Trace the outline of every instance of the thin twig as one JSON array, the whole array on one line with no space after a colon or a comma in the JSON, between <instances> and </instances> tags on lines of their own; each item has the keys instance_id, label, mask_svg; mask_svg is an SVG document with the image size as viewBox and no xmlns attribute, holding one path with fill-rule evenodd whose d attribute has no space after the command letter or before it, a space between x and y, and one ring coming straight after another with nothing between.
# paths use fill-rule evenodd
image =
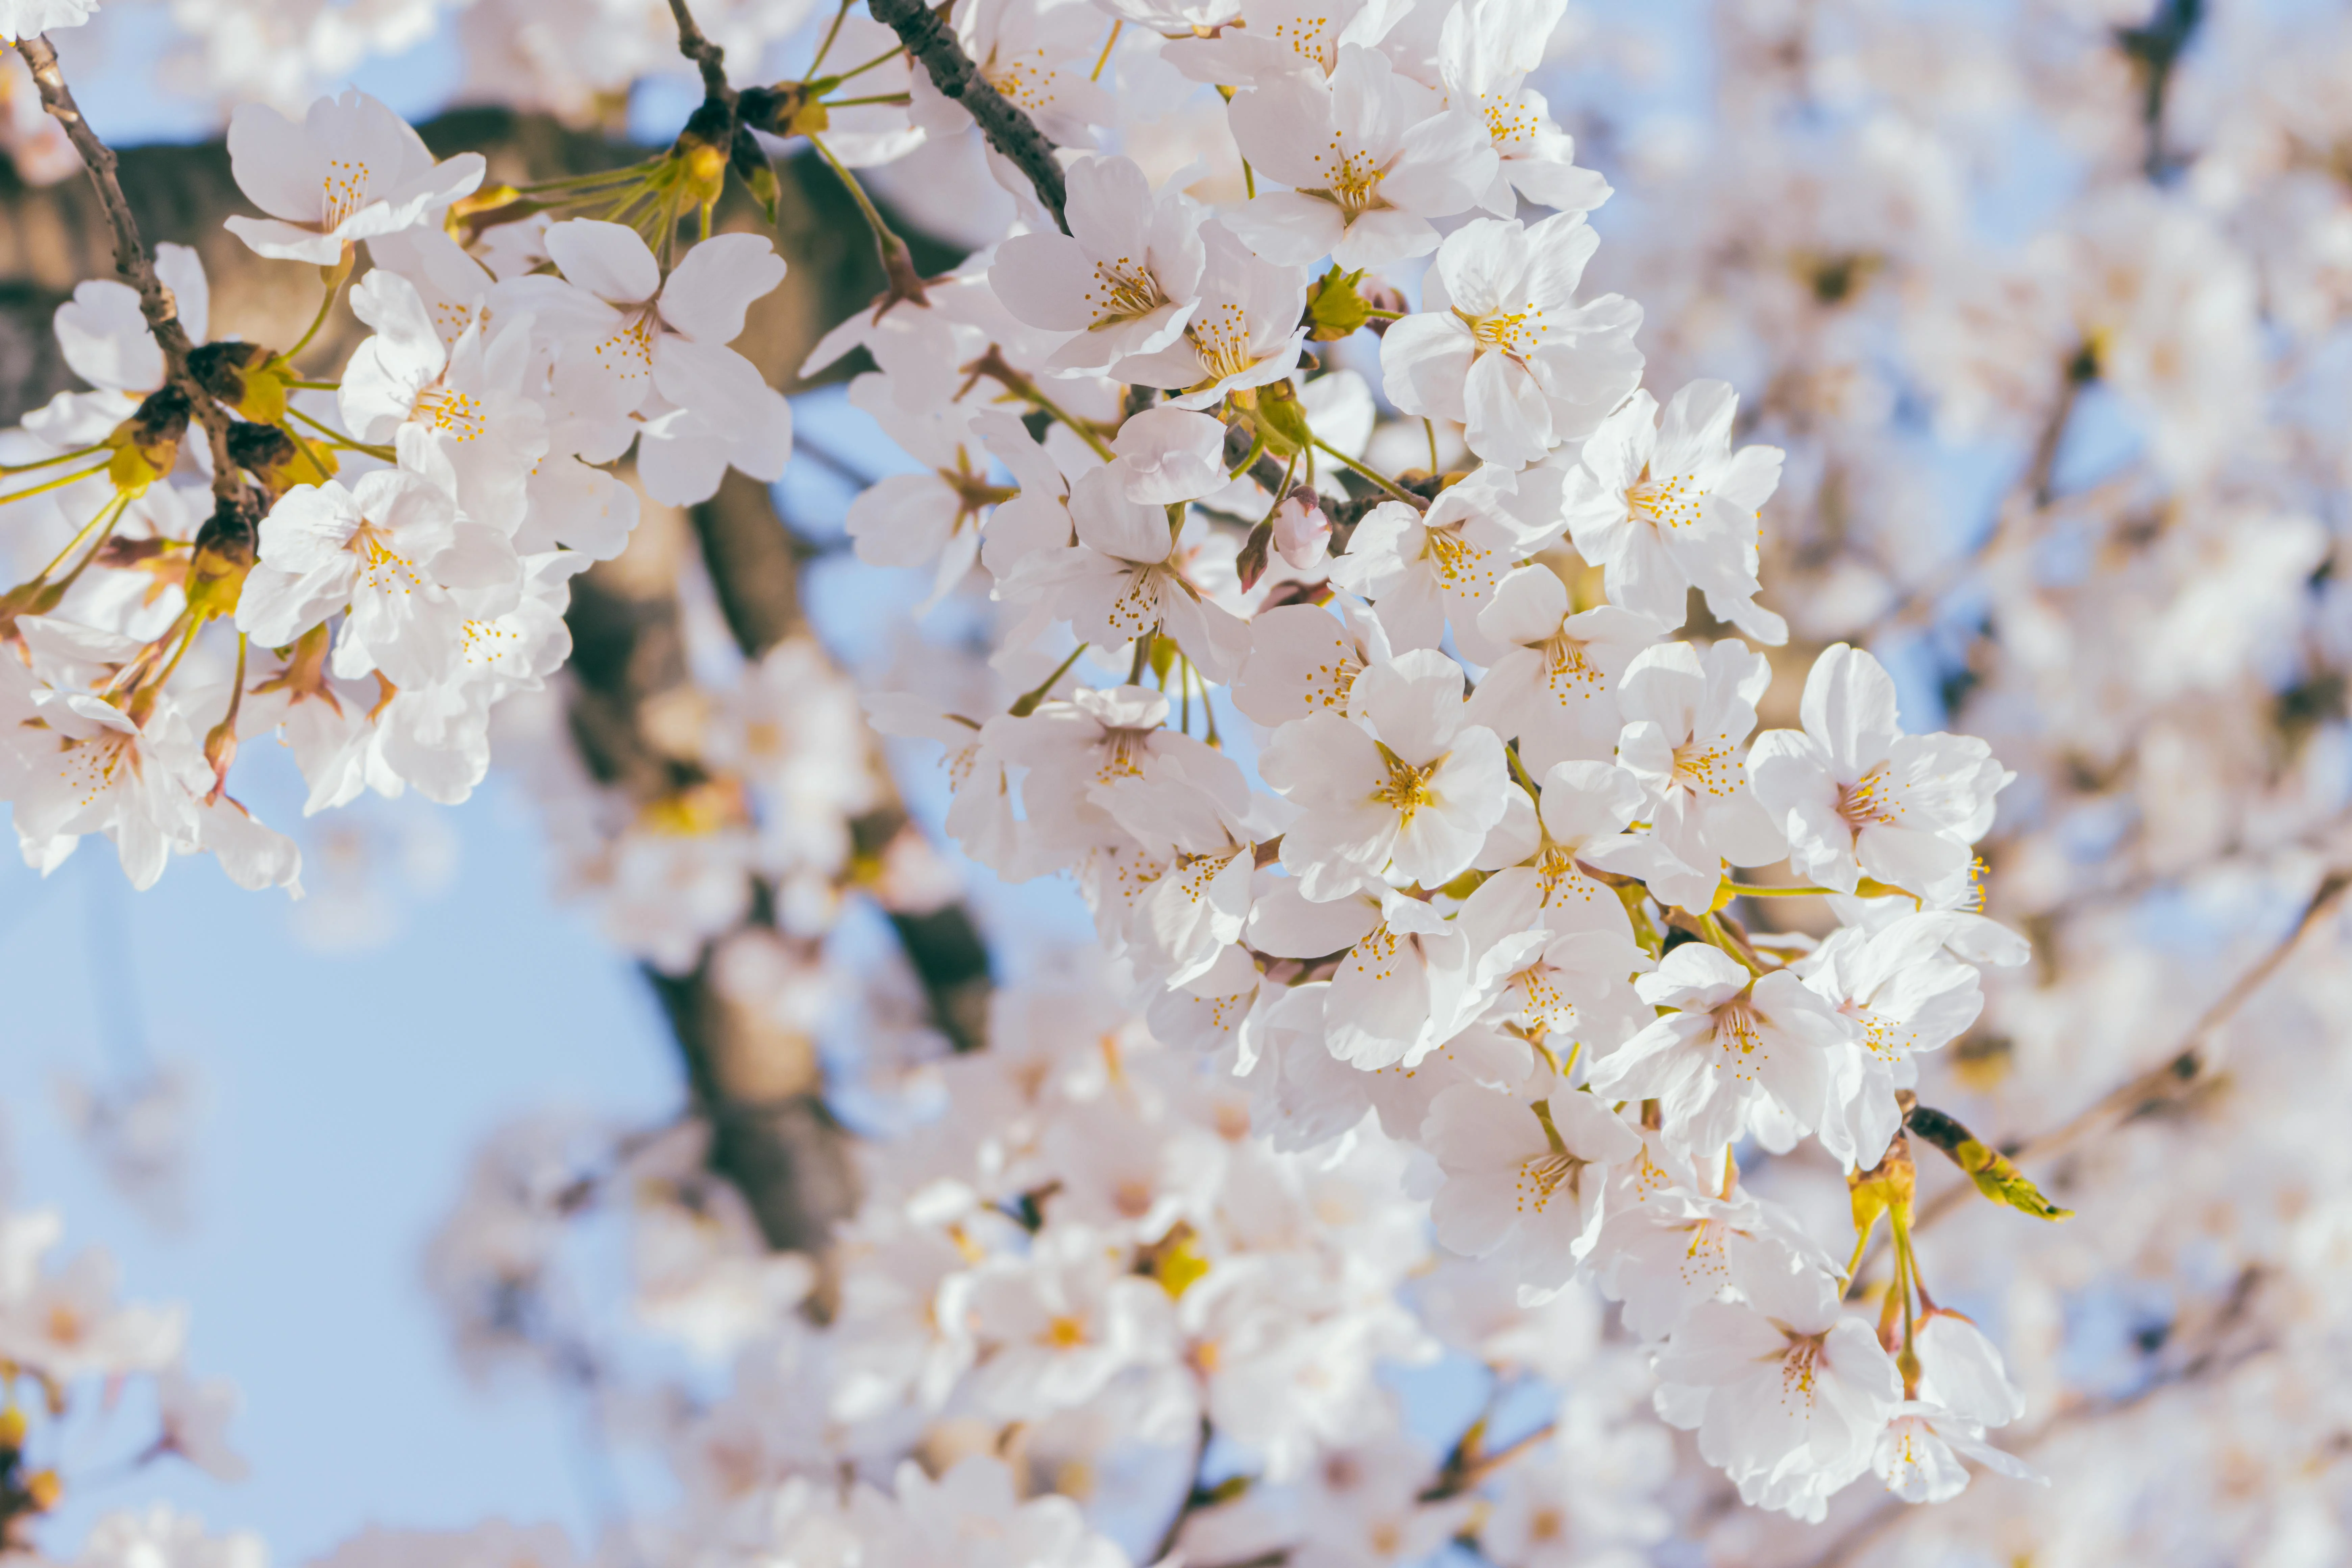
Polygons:
<instances>
[{"instance_id":1,"label":"thin twig","mask_svg":"<svg viewBox=\"0 0 2352 1568\"><path fill-rule=\"evenodd\" d=\"M701 33L685 0L668 0L678 35L680 53L696 65L705 88L706 98L726 105L731 112L738 96L729 83L724 69L724 50Z\"/></svg>"},{"instance_id":2,"label":"thin twig","mask_svg":"<svg viewBox=\"0 0 2352 1568\"><path fill-rule=\"evenodd\" d=\"M121 183L117 157L89 125L64 79L55 49L42 35L20 40L17 47L30 69L45 110L60 125L88 170L112 230L116 268L138 294L142 315L165 360L166 381L184 396L206 435L213 468L212 488L219 509L250 522L256 510L252 494L240 481L227 445L231 420L189 369L192 342L179 318L175 298L159 278Z\"/></svg>"},{"instance_id":3,"label":"thin twig","mask_svg":"<svg viewBox=\"0 0 2352 1568\"><path fill-rule=\"evenodd\" d=\"M2134 1076L2067 1121L2006 1152L2019 1164L2050 1159L2100 1127L2181 1099L2205 1080L2212 1064L2209 1049L2213 1035L2277 973L2306 935L2352 890L2352 870L2336 869L2323 877L2291 929L2200 1015L2160 1064ZM1914 1229L1923 1228L1965 1200L1973 1186L1964 1183L1951 1187L1921 1208Z\"/></svg>"}]
</instances>

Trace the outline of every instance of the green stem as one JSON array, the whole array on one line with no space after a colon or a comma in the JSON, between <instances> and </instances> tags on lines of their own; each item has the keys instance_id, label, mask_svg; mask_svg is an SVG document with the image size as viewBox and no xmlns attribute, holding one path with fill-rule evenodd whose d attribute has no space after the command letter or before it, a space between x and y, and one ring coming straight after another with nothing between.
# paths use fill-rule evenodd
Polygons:
<instances>
[{"instance_id":1,"label":"green stem","mask_svg":"<svg viewBox=\"0 0 2352 1568\"><path fill-rule=\"evenodd\" d=\"M871 59L835 78L835 85L846 81L884 64L902 54L904 50L903 45Z\"/></svg>"},{"instance_id":2,"label":"green stem","mask_svg":"<svg viewBox=\"0 0 2352 1568\"><path fill-rule=\"evenodd\" d=\"M1532 799L1540 804L1541 792L1539 785L1532 777L1524 763L1514 742L1504 749L1513 775Z\"/></svg>"},{"instance_id":3,"label":"green stem","mask_svg":"<svg viewBox=\"0 0 2352 1568\"><path fill-rule=\"evenodd\" d=\"M910 93L879 94L845 100L824 100L824 108L834 109L881 104L902 106L910 103Z\"/></svg>"},{"instance_id":4,"label":"green stem","mask_svg":"<svg viewBox=\"0 0 2352 1568\"><path fill-rule=\"evenodd\" d=\"M91 445L47 458L16 465L0 464L0 475L9 475L30 472L89 456L104 448L98 445Z\"/></svg>"},{"instance_id":5,"label":"green stem","mask_svg":"<svg viewBox=\"0 0 2352 1568\"><path fill-rule=\"evenodd\" d=\"M1264 432L1260 430L1256 434L1247 455L1239 465L1229 471L1229 479L1238 479L1249 470L1266 448L1266 441Z\"/></svg>"},{"instance_id":6,"label":"green stem","mask_svg":"<svg viewBox=\"0 0 2352 1568\"><path fill-rule=\"evenodd\" d=\"M1074 665L1089 645L1082 641L1044 681L1014 700L1007 710L1014 717L1025 717L1034 712L1058 681Z\"/></svg>"},{"instance_id":7,"label":"green stem","mask_svg":"<svg viewBox=\"0 0 2352 1568\"><path fill-rule=\"evenodd\" d=\"M526 196L546 192L574 191L595 185L614 184L640 178L661 160L656 159L645 161L621 168L533 183L515 187L518 195Z\"/></svg>"},{"instance_id":8,"label":"green stem","mask_svg":"<svg viewBox=\"0 0 2352 1568\"><path fill-rule=\"evenodd\" d=\"M852 4L852 0L845 0L839 7L809 66L807 74L810 79L815 78L836 38Z\"/></svg>"},{"instance_id":9,"label":"green stem","mask_svg":"<svg viewBox=\"0 0 2352 1568\"><path fill-rule=\"evenodd\" d=\"M1816 886L1774 887L1740 884L1726 879L1720 886L1730 890L1734 896L1768 898L1780 897L1835 896L1835 889Z\"/></svg>"},{"instance_id":10,"label":"green stem","mask_svg":"<svg viewBox=\"0 0 2352 1568\"><path fill-rule=\"evenodd\" d=\"M1338 459L1346 467L1397 499L1419 510L1425 510L1427 503L1423 499L1404 489L1391 479L1331 447L1318 437L1313 437L1312 444L1315 447Z\"/></svg>"},{"instance_id":11,"label":"green stem","mask_svg":"<svg viewBox=\"0 0 2352 1568\"><path fill-rule=\"evenodd\" d=\"M68 474L32 488L0 497L0 506L37 496L66 487L105 471L110 463L110 458L107 461Z\"/></svg>"},{"instance_id":12,"label":"green stem","mask_svg":"<svg viewBox=\"0 0 2352 1568\"><path fill-rule=\"evenodd\" d=\"M344 283L353 269L353 258L351 245L345 244L340 262L324 269L324 296L313 320L297 342L278 357L289 364L315 337L326 321Z\"/></svg>"},{"instance_id":13,"label":"green stem","mask_svg":"<svg viewBox=\"0 0 2352 1568\"><path fill-rule=\"evenodd\" d=\"M114 521L128 505L130 497L119 491L67 543L42 569L32 581L42 582L102 522L110 534Z\"/></svg>"}]
</instances>

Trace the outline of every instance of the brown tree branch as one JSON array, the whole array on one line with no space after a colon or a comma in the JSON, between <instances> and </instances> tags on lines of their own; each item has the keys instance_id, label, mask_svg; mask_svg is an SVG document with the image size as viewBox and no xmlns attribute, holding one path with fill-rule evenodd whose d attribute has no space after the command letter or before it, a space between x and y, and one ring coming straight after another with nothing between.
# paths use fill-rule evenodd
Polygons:
<instances>
[{"instance_id":1,"label":"brown tree branch","mask_svg":"<svg viewBox=\"0 0 2352 1568\"><path fill-rule=\"evenodd\" d=\"M708 100L717 100L731 109L738 96L724 74L724 50L708 38L700 30L691 14L687 0L668 0L679 37L679 52L698 67Z\"/></svg>"},{"instance_id":2,"label":"brown tree branch","mask_svg":"<svg viewBox=\"0 0 2352 1568\"><path fill-rule=\"evenodd\" d=\"M217 510L251 526L256 510L253 495L240 480L227 444L230 418L192 373L188 360L194 347L178 316L176 300L159 277L121 185L116 154L89 125L65 80L56 51L43 35L20 40L17 47L31 72L45 110L61 126L87 168L112 232L116 268L138 293L142 312L164 358L167 384L179 393L205 433L213 467L212 486Z\"/></svg>"},{"instance_id":3,"label":"brown tree branch","mask_svg":"<svg viewBox=\"0 0 2352 1568\"><path fill-rule=\"evenodd\" d=\"M935 12L920 0L868 0L873 17L891 27L941 94L964 105L992 146L1021 170L1059 227L1068 233L1064 177L1051 142L1025 112L1009 101L982 76L943 19L944 9ZM684 0L672 0L681 9Z\"/></svg>"}]
</instances>

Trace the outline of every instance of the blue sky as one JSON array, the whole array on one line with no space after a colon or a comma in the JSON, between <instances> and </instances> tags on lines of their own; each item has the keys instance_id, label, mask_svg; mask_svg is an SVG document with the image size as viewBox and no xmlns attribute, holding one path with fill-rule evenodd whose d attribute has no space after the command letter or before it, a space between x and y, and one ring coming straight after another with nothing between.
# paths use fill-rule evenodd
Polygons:
<instances>
[{"instance_id":1,"label":"blue sky","mask_svg":"<svg viewBox=\"0 0 2352 1568\"><path fill-rule=\"evenodd\" d=\"M16 865L0 872L0 990L11 998L10 1043L0 1062L16 1204L62 1208L71 1247L102 1242L121 1259L126 1297L189 1303L193 1366L239 1382L247 1400L236 1434L256 1473L233 1489L172 1464L69 1500L52 1542L68 1547L95 1513L156 1496L193 1509L215 1526L261 1529L280 1564L301 1562L364 1522L455 1526L486 1515L577 1523L586 1516L564 1410L535 1386L483 1395L458 1377L421 1280L421 1247L453 1199L475 1143L509 1115L556 1103L653 1121L676 1108L681 1092L666 1034L634 972L582 919L550 900L539 830L527 806L495 780L467 806L379 808L380 821L436 810L457 838L455 872L436 894L407 903L392 939L357 952L321 952L302 939L332 908L240 891L206 861L184 858L146 895L123 886L110 847L94 840L46 882ZM100 998L128 993L152 1055L195 1064L207 1104L196 1130L191 1226L177 1237L159 1233L110 1188L56 1111L58 1072L102 1078L122 1060ZM68 1475L109 1465L152 1434L134 1401L106 1431L77 1428Z\"/></svg>"}]
</instances>

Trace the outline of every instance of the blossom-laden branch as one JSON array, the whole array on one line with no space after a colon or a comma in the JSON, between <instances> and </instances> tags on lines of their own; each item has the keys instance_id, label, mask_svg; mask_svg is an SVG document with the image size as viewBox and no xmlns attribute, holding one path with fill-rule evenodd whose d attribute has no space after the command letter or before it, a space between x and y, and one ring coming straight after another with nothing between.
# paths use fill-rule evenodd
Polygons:
<instances>
[{"instance_id":1,"label":"blossom-laden branch","mask_svg":"<svg viewBox=\"0 0 2352 1568\"><path fill-rule=\"evenodd\" d=\"M997 151L1021 170L1056 224L1066 233L1065 178L1051 141L1026 112L1008 100L983 77L938 13L919 0L869 0L870 15L897 32L910 58L925 69L941 94L962 104ZM682 10L684 0L673 0L673 5Z\"/></svg>"},{"instance_id":2,"label":"blossom-laden branch","mask_svg":"<svg viewBox=\"0 0 2352 1568\"><path fill-rule=\"evenodd\" d=\"M32 74L44 110L63 130L86 167L111 229L116 268L137 292L141 311L165 361L166 384L186 402L189 413L204 427L212 461L212 488L219 511L249 526L256 521L254 498L240 479L229 446L231 420L193 373L189 362L194 346L179 317L176 300L156 273L152 254L143 241L120 180L117 156L89 124L66 81L55 48L44 36L33 36L16 45Z\"/></svg>"}]
</instances>

